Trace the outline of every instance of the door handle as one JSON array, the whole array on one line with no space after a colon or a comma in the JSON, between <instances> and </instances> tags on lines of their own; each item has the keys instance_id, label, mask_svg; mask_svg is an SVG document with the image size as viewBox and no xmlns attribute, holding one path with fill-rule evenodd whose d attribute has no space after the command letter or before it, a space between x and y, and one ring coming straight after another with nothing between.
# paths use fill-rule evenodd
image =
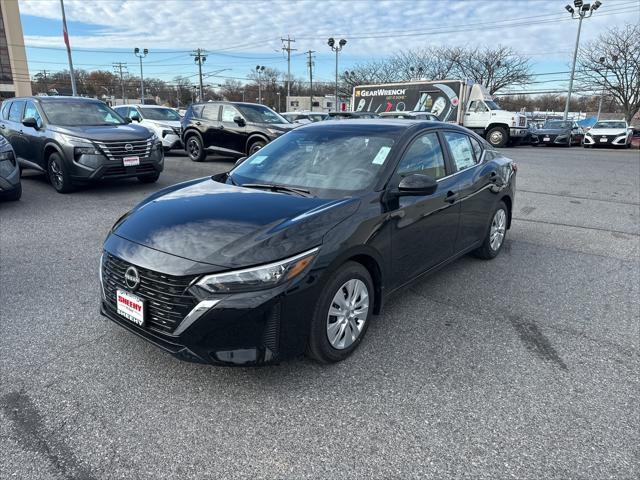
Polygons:
<instances>
[{"instance_id":1,"label":"door handle","mask_svg":"<svg viewBox=\"0 0 640 480\"><path fill-rule=\"evenodd\" d=\"M458 200L459 196L457 192L449 191L448 191L445 198L445 202L453 204L454 202Z\"/></svg>"}]
</instances>

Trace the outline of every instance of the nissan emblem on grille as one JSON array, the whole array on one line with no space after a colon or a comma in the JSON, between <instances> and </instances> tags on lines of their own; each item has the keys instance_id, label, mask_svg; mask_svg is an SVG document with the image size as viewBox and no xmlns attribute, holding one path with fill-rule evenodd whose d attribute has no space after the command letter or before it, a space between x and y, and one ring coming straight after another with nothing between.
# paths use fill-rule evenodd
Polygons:
<instances>
[{"instance_id":1,"label":"nissan emblem on grille","mask_svg":"<svg viewBox=\"0 0 640 480\"><path fill-rule=\"evenodd\" d=\"M139 274L136 268L131 265L125 272L125 282L126 286L132 290L136 290L140 283L140 279Z\"/></svg>"},{"instance_id":2,"label":"nissan emblem on grille","mask_svg":"<svg viewBox=\"0 0 640 480\"><path fill-rule=\"evenodd\" d=\"M133 150L133 145L132 145L128 143L127 142L124 147L127 152L129 152Z\"/></svg>"}]
</instances>

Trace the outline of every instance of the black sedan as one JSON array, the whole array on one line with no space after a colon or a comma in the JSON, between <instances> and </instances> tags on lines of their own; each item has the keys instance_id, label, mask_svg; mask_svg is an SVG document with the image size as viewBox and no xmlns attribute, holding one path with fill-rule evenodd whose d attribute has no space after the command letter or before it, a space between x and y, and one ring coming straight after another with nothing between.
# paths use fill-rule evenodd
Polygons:
<instances>
[{"instance_id":1,"label":"black sedan","mask_svg":"<svg viewBox=\"0 0 640 480\"><path fill-rule=\"evenodd\" d=\"M557 145L569 147L573 145L581 145L584 135L582 128L572 121L552 120L547 120L542 128L532 131L531 142L532 145Z\"/></svg>"},{"instance_id":2,"label":"black sedan","mask_svg":"<svg viewBox=\"0 0 640 480\"><path fill-rule=\"evenodd\" d=\"M20 169L13 149L9 142L4 137L0 135L0 200L20 200L22 193L22 187L20 177Z\"/></svg>"},{"instance_id":3,"label":"black sedan","mask_svg":"<svg viewBox=\"0 0 640 480\"><path fill-rule=\"evenodd\" d=\"M320 362L337 362L350 355L362 340L371 320L381 312L387 294L469 252L488 260L499 254L510 224L515 191L516 165L469 130L449 124L407 120L355 120L348 122L330 121L307 125L287 133L238 164L229 173L193 180L166 188L149 197L116 222L104 245L100 271L103 315L181 359L220 364L256 364L287 358L304 352Z\"/></svg>"}]
</instances>

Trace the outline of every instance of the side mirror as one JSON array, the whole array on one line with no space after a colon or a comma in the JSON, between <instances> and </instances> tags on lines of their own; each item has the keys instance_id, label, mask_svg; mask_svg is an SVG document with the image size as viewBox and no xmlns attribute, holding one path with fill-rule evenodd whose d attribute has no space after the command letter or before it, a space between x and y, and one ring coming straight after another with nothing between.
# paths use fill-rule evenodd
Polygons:
<instances>
[{"instance_id":1,"label":"side mirror","mask_svg":"<svg viewBox=\"0 0 640 480\"><path fill-rule=\"evenodd\" d=\"M234 117L233 120L238 126L242 127L246 125L246 123L244 119L240 116L238 115Z\"/></svg>"},{"instance_id":2,"label":"side mirror","mask_svg":"<svg viewBox=\"0 0 640 480\"><path fill-rule=\"evenodd\" d=\"M434 178L428 175L418 174L410 174L401 180L398 187L398 194L401 196L424 196L433 194L437 190L438 184Z\"/></svg>"},{"instance_id":3,"label":"side mirror","mask_svg":"<svg viewBox=\"0 0 640 480\"><path fill-rule=\"evenodd\" d=\"M235 161L234 168L238 166L244 162L247 158L245 155L244 157L242 157Z\"/></svg>"},{"instance_id":4,"label":"side mirror","mask_svg":"<svg viewBox=\"0 0 640 480\"><path fill-rule=\"evenodd\" d=\"M140 122L141 120L141 119L138 115L134 115L129 118L133 121Z\"/></svg>"},{"instance_id":5,"label":"side mirror","mask_svg":"<svg viewBox=\"0 0 640 480\"><path fill-rule=\"evenodd\" d=\"M28 117L23 120L22 123L24 126L33 128L37 130L39 129L38 123L36 119L32 117Z\"/></svg>"},{"instance_id":6,"label":"side mirror","mask_svg":"<svg viewBox=\"0 0 640 480\"><path fill-rule=\"evenodd\" d=\"M132 123L132 120L130 118L126 117L124 117L124 121L127 125L128 124Z\"/></svg>"}]
</instances>

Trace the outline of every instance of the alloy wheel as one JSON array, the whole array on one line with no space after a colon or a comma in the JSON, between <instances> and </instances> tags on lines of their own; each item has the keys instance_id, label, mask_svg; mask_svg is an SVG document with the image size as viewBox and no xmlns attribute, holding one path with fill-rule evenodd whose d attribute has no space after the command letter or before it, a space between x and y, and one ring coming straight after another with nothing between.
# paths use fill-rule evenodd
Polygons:
<instances>
[{"instance_id":1,"label":"alloy wheel","mask_svg":"<svg viewBox=\"0 0 640 480\"><path fill-rule=\"evenodd\" d=\"M489 139L491 144L495 145L499 145L503 140L503 134L499 131L492 131Z\"/></svg>"},{"instance_id":2,"label":"alloy wheel","mask_svg":"<svg viewBox=\"0 0 640 480\"><path fill-rule=\"evenodd\" d=\"M345 349L351 346L357 339L360 335L365 325L369 308L369 293L366 285L362 280L356 279L351 279L343 284L334 295L328 312L326 325L327 337L332 347L339 350Z\"/></svg>"},{"instance_id":3,"label":"alloy wheel","mask_svg":"<svg viewBox=\"0 0 640 480\"><path fill-rule=\"evenodd\" d=\"M52 159L49 164L50 176L51 181L57 189L60 189L63 185L64 180L62 171L59 165L56 160Z\"/></svg>"},{"instance_id":4,"label":"alloy wheel","mask_svg":"<svg viewBox=\"0 0 640 480\"><path fill-rule=\"evenodd\" d=\"M506 213L503 209L499 209L495 214L492 221L490 231L490 238L489 242L492 250L497 251L502 244L505 235L506 229Z\"/></svg>"},{"instance_id":5,"label":"alloy wheel","mask_svg":"<svg viewBox=\"0 0 640 480\"><path fill-rule=\"evenodd\" d=\"M188 144L188 149L189 155L193 158L197 158L200 154L200 146L197 140L193 137L189 139Z\"/></svg>"}]
</instances>

